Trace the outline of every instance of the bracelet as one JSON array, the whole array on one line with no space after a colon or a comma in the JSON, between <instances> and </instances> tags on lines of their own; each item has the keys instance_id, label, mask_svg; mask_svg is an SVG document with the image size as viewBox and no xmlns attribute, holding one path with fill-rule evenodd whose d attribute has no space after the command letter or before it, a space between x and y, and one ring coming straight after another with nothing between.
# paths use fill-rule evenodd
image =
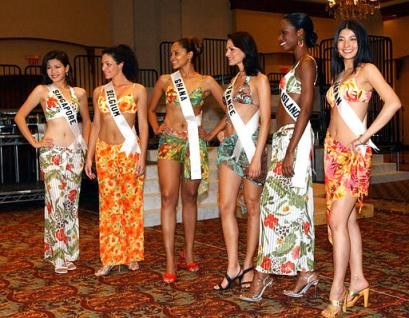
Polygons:
<instances>
[{"instance_id":1,"label":"bracelet","mask_svg":"<svg viewBox=\"0 0 409 318\"><path fill-rule=\"evenodd\" d=\"M360 145L364 145L365 143L362 142L361 137L364 135L362 134L358 136L357 140L359 141Z\"/></svg>"}]
</instances>

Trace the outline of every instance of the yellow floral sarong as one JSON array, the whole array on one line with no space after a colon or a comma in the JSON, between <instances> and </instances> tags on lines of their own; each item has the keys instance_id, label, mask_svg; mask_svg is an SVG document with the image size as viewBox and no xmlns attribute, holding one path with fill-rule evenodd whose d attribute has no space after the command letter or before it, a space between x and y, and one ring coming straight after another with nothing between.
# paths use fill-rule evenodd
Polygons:
<instances>
[{"instance_id":1,"label":"yellow floral sarong","mask_svg":"<svg viewBox=\"0 0 409 318\"><path fill-rule=\"evenodd\" d=\"M324 145L324 159L325 181L327 216L327 224L329 224L330 214L330 210L333 202L344 197L348 193L357 198L361 208L363 204L363 198L368 195L370 175L370 170L372 154L372 148L368 147L364 156L359 149L353 150L347 147L327 134ZM329 240L332 242L331 232L328 226Z\"/></svg>"},{"instance_id":2,"label":"yellow floral sarong","mask_svg":"<svg viewBox=\"0 0 409 318\"><path fill-rule=\"evenodd\" d=\"M139 158L139 153L127 155L120 151L122 144L112 145L98 139L96 147L96 165L99 187L99 203L100 217L99 221L100 239L100 254L102 265L112 265L129 264L134 261L139 261L144 259L144 235L143 212L143 189L144 175L136 177L136 164Z\"/></svg>"}]
</instances>

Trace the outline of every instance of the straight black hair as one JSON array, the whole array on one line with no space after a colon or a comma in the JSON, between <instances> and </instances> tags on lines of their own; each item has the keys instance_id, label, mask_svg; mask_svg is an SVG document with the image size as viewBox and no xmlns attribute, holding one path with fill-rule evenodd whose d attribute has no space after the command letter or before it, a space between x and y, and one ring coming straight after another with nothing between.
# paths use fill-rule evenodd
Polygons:
<instances>
[{"instance_id":1,"label":"straight black hair","mask_svg":"<svg viewBox=\"0 0 409 318\"><path fill-rule=\"evenodd\" d=\"M362 24L355 20L347 20L342 22L341 22L337 29L334 39L333 43L331 61L331 74L332 80L335 80L338 75L343 71L345 66L343 58L340 55L338 49L338 43L340 34L342 30L347 29L351 30L355 35L357 40L358 50L353 62L354 73L356 69L361 63L366 63L371 62L371 54L369 48L369 42L367 32Z\"/></svg>"},{"instance_id":2,"label":"straight black hair","mask_svg":"<svg viewBox=\"0 0 409 318\"><path fill-rule=\"evenodd\" d=\"M314 47L318 38L317 34L314 31L314 26L312 21L310 17L304 13L291 13L290 14L286 14L283 18L287 20L294 26L296 30L303 29L304 31L304 39L307 47L310 48Z\"/></svg>"}]
</instances>

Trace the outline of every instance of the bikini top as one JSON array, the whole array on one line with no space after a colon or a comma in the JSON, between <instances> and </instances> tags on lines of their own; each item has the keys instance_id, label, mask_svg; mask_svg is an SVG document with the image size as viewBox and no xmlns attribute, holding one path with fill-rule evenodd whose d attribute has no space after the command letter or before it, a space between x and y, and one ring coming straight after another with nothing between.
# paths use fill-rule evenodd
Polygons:
<instances>
[{"instance_id":1,"label":"bikini top","mask_svg":"<svg viewBox=\"0 0 409 318\"><path fill-rule=\"evenodd\" d=\"M65 118L64 116L64 112L61 110L59 105L58 100L54 94L50 91L49 92L46 98L45 109L44 113L47 121L53 119L61 118ZM80 107L79 102L72 88L70 88L71 106L76 113L77 114L79 113Z\"/></svg>"},{"instance_id":2,"label":"bikini top","mask_svg":"<svg viewBox=\"0 0 409 318\"><path fill-rule=\"evenodd\" d=\"M118 96L117 95L118 103L118 107L121 113L136 113L137 111L137 106L135 102L133 94L128 94L118 98ZM104 88L102 86L101 91L101 92L98 98L98 106L99 110L103 113L107 113L110 112L106 102L106 95L104 91ZM135 85L136 84L133 84L132 91L133 93L133 89Z\"/></svg>"},{"instance_id":3,"label":"bikini top","mask_svg":"<svg viewBox=\"0 0 409 318\"><path fill-rule=\"evenodd\" d=\"M233 97L233 101L236 102L243 104L250 105L254 104L252 94L249 83L251 79L251 76L246 76L245 81L241 84L236 93Z\"/></svg>"},{"instance_id":4,"label":"bikini top","mask_svg":"<svg viewBox=\"0 0 409 318\"><path fill-rule=\"evenodd\" d=\"M300 59L295 66L283 77L281 79L279 85L280 90L285 90L287 93L300 94L302 93L302 86L301 81L296 78L295 73L296 69L300 63ZM316 61L315 60L312 56L308 55L307 56L311 58L312 58L315 63L316 67L317 67ZM314 86L316 81L317 77L314 82Z\"/></svg>"},{"instance_id":5,"label":"bikini top","mask_svg":"<svg viewBox=\"0 0 409 318\"><path fill-rule=\"evenodd\" d=\"M298 66L300 62L299 60L296 65L283 77L281 79L279 85L280 90L286 90L287 93L290 93L301 94L302 90L301 81L297 79L295 75L295 71Z\"/></svg>"},{"instance_id":6,"label":"bikini top","mask_svg":"<svg viewBox=\"0 0 409 318\"><path fill-rule=\"evenodd\" d=\"M358 85L356 78L357 75L354 75L353 77L339 84L339 92L342 97L348 102L357 102L368 103L372 95L372 91L368 91L361 88ZM327 92L326 97L329 104L333 107L337 104L335 103L334 90L334 85L332 85Z\"/></svg>"},{"instance_id":7,"label":"bikini top","mask_svg":"<svg viewBox=\"0 0 409 318\"><path fill-rule=\"evenodd\" d=\"M189 93L189 97L192 105L194 107L201 107L204 103L204 93L202 88L201 87L197 87ZM180 105L180 101L179 100L178 95L173 85L169 85L166 90L165 94L165 98L166 104L171 104Z\"/></svg>"}]
</instances>

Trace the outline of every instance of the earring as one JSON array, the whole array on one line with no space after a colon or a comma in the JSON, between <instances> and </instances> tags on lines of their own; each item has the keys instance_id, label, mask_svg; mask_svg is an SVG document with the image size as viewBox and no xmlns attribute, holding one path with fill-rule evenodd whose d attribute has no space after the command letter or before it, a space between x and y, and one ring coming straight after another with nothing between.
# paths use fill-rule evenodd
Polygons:
<instances>
[{"instance_id":1,"label":"earring","mask_svg":"<svg viewBox=\"0 0 409 318\"><path fill-rule=\"evenodd\" d=\"M69 73L67 72L66 71L65 76L68 77Z\"/></svg>"},{"instance_id":2,"label":"earring","mask_svg":"<svg viewBox=\"0 0 409 318\"><path fill-rule=\"evenodd\" d=\"M304 39L305 38L302 37L298 38L298 45L299 47L303 47L304 45Z\"/></svg>"}]
</instances>

